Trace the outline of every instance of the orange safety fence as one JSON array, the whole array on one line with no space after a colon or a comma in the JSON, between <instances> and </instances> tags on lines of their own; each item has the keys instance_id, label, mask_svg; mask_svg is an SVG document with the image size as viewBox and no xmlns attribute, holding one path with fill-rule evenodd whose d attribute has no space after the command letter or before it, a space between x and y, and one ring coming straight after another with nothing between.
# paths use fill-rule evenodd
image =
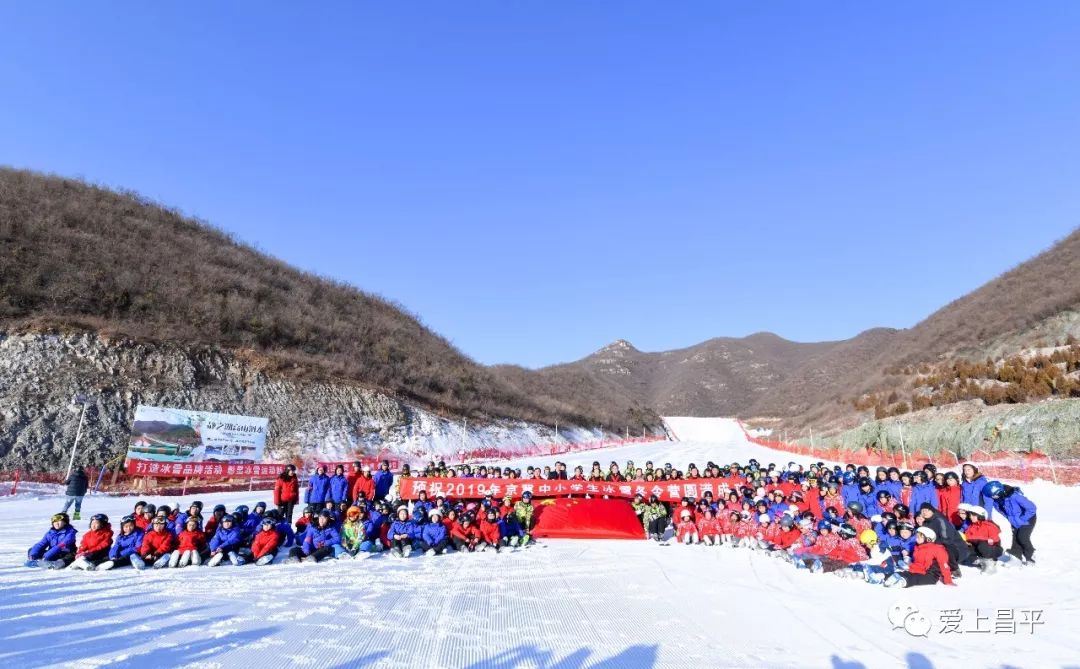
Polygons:
<instances>
[{"instance_id":1,"label":"orange safety fence","mask_svg":"<svg viewBox=\"0 0 1080 669\"><path fill-rule=\"evenodd\" d=\"M832 462L871 466L893 466L905 469L918 469L930 463L945 469L958 469L966 462L974 463L982 473L988 477L1029 482L1039 479L1065 485L1080 485L1080 461L1073 459L1055 459L1046 453L987 452L979 449L961 461L952 451L942 451L933 455L918 451L905 455L901 453L888 453L869 448L850 451L793 444L752 436L739 421L740 426L747 440L762 447Z\"/></svg>"}]
</instances>

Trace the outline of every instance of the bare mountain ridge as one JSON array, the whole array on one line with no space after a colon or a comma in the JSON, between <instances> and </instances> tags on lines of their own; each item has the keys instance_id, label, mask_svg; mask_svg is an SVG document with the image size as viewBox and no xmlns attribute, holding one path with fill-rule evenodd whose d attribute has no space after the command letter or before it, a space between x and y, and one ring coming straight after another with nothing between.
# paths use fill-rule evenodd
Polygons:
<instances>
[{"instance_id":1,"label":"bare mountain ridge","mask_svg":"<svg viewBox=\"0 0 1080 669\"><path fill-rule=\"evenodd\" d=\"M854 409L850 400L866 392L888 390L902 380L884 373L890 368L957 357L980 360L1005 348L1015 351L1046 341L1060 340L1080 332L1080 230L1076 230L1044 252L942 308L909 329L872 328L848 340L817 343L792 342L768 332L737 339L719 338L681 349L664 352L641 352L622 339L579 361L543 369L539 373L604 377L634 398L667 415L724 415L780 417L794 425L834 421L850 424L866 418Z\"/></svg>"},{"instance_id":2,"label":"bare mountain ridge","mask_svg":"<svg viewBox=\"0 0 1080 669\"><path fill-rule=\"evenodd\" d=\"M298 270L241 243L206 224L129 192L118 192L79 181L0 167L0 334L26 332L91 332L119 338L200 347L216 347L259 359L263 371L295 380L359 384L452 417L470 417L481 421L507 418L550 424L643 428L657 426L660 420L643 407L620 403L620 397L578 379L572 401L522 374L510 380L468 358L398 305L345 284Z\"/></svg>"}]
</instances>

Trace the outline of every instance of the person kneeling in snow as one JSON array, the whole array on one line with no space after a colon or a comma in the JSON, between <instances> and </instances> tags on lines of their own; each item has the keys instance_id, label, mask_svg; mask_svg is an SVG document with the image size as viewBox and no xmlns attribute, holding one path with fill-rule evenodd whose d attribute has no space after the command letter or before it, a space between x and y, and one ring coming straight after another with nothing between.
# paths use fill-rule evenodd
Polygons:
<instances>
[{"instance_id":1,"label":"person kneeling in snow","mask_svg":"<svg viewBox=\"0 0 1080 669\"><path fill-rule=\"evenodd\" d=\"M246 562L238 552L244 543L241 531L237 525L235 517L231 514L226 514L221 520L217 530L209 543L210 557L207 564L211 567L217 566L227 557L234 566L242 566Z\"/></svg>"},{"instance_id":2,"label":"person kneeling in snow","mask_svg":"<svg viewBox=\"0 0 1080 669\"><path fill-rule=\"evenodd\" d=\"M949 564L949 556L944 546L935 542L937 538L936 532L927 527L920 527L916 532L916 543L913 560L908 571L896 573L884 582L887 587L901 586L906 587L935 584L940 581L948 585L953 585L952 574Z\"/></svg>"},{"instance_id":3,"label":"person kneeling in snow","mask_svg":"<svg viewBox=\"0 0 1080 669\"><path fill-rule=\"evenodd\" d=\"M261 525L261 531L256 534L252 542L251 548L252 556L257 566L264 566L270 564L275 558L281 540L281 536L276 526L276 522L273 518L265 517Z\"/></svg>"},{"instance_id":4,"label":"person kneeling in snow","mask_svg":"<svg viewBox=\"0 0 1080 669\"><path fill-rule=\"evenodd\" d=\"M97 566L107 560L113 537L113 531L110 525L108 518L105 514L95 514L91 518L89 531L84 535L75 559L68 568L72 569L95 570Z\"/></svg>"},{"instance_id":5,"label":"person kneeling in snow","mask_svg":"<svg viewBox=\"0 0 1080 669\"><path fill-rule=\"evenodd\" d=\"M115 538L113 545L109 552L109 560L99 565L97 570L107 570L117 567L130 566L132 556L137 554L143 540L144 532L136 525L136 516L128 515L121 520L121 531Z\"/></svg>"},{"instance_id":6,"label":"person kneeling in snow","mask_svg":"<svg viewBox=\"0 0 1080 669\"><path fill-rule=\"evenodd\" d=\"M200 525L200 519L196 516L189 516L186 520L184 529L178 537L177 548L172 554L169 561L169 566L173 568L186 567L190 565L199 566L202 560L202 553L207 547L205 534Z\"/></svg>"},{"instance_id":7,"label":"person kneeling in snow","mask_svg":"<svg viewBox=\"0 0 1080 669\"><path fill-rule=\"evenodd\" d=\"M137 555L132 555L130 559L133 566L137 569L144 569L149 562L156 569L166 567L170 559L172 551L176 549L176 537L168 527L167 518L159 515L152 520L152 530L144 535L143 541Z\"/></svg>"}]
</instances>

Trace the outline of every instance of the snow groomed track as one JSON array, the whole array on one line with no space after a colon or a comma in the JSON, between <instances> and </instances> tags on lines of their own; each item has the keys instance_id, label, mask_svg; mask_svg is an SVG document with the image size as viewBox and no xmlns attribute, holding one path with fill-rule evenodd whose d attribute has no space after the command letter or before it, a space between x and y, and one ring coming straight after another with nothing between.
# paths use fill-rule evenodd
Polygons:
<instances>
[{"instance_id":1,"label":"snow groomed track","mask_svg":"<svg viewBox=\"0 0 1080 669\"><path fill-rule=\"evenodd\" d=\"M399 559L387 557L313 565L222 567L138 573L128 570L100 573L51 572L22 568L26 548L42 534L60 498L0 498L0 666L239 667L542 667L546 668L705 667L1055 667L1080 662L1080 644L1074 634L1080 614L1076 511L1080 491L1040 483L1024 487L1040 507L1036 539L1039 567L1003 570L991 577L967 569L958 587L927 587L900 592L794 569L781 561L739 549L655 545L644 541L547 540L533 548L499 556L492 553ZM657 465L758 460L780 464L799 459L748 444L733 422L706 419L668 419L681 441L639 445L562 457L569 465L652 460ZM937 623L927 637L916 637L889 624L888 609L903 602L930 613L959 608L964 622L960 632L940 633ZM976 632L976 610L995 627L998 610L1042 610L1042 624L997 632ZM103 511L116 520L130 509L135 499L89 498L83 515ZM269 499L268 493L234 493L201 499L231 505ZM535 458L529 464L549 464L559 458Z\"/></svg>"}]
</instances>

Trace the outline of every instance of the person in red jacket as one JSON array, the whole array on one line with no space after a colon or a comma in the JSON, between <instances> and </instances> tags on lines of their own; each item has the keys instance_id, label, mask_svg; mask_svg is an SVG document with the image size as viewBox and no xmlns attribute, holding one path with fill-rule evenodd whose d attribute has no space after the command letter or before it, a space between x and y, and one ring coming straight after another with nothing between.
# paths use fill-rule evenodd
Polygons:
<instances>
[{"instance_id":1,"label":"person in red jacket","mask_svg":"<svg viewBox=\"0 0 1080 669\"><path fill-rule=\"evenodd\" d=\"M473 526L471 514L466 513L461 516L460 522L451 530L451 540L458 552L473 552L476 548L481 540L481 536L479 530Z\"/></svg>"},{"instance_id":2,"label":"person in red jacket","mask_svg":"<svg viewBox=\"0 0 1080 669\"><path fill-rule=\"evenodd\" d=\"M916 532L916 543L913 560L907 572L897 572L885 581L887 588L896 586L907 587L936 584L940 581L948 585L953 584L951 571L949 567L949 556L944 546L935 542L937 538L936 533L928 527L920 527Z\"/></svg>"},{"instance_id":3,"label":"person in red jacket","mask_svg":"<svg viewBox=\"0 0 1080 669\"><path fill-rule=\"evenodd\" d=\"M362 499L370 503L374 498L375 494L375 486L370 465L363 465L360 472L354 481L350 489L353 501L361 500Z\"/></svg>"},{"instance_id":4,"label":"person in red jacket","mask_svg":"<svg viewBox=\"0 0 1080 669\"><path fill-rule=\"evenodd\" d=\"M150 504L145 504L140 514L136 515L135 518L136 527L144 531L149 531L151 528L152 521L156 514L156 509L154 505Z\"/></svg>"},{"instance_id":5,"label":"person in red jacket","mask_svg":"<svg viewBox=\"0 0 1080 669\"><path fill-rule=\"evenodd\" d=\"M270 564L274 559L280 544L281 538L276 529L274 520L270 518L265 518L262 522L261 527L261 531L255 536L250 549L256 565L261 566Z\"/></svg>"},{"instance_id":6,"label":"person in red jacket","mask_svg":"<svg viewBox=\"0 0 1080 669\"><path fill-rule=\"evenodd\" d=\"M156 569L164 567L168 564L172 552L176 547L176 537L167 526L167 521L165 517L158 516L154 518L151 531L146 533L137 556L132 556L132 564L137 569L144 569L148 561Z\"/></svg>"},{"instance_id":7,"label":"person in red jacket","mask_svg":"<svg viewBox=\"0 0 1080 669\"><path fill-rule=\"evenodd\" d=\"M962 489L959 478L955 472L949 472L944 475L944 485L937 488L937 493L940 512L955 526L959 526L961 521L958 514L959 506L961 502Z\"/></svg>"},{"instance_id":8,"label":"person in red jacket","mask_svg":"<svg viewBox=\"0 0 1080 669\"><path fill-rule=\"evenodd\" d=\"M201 564L201 554L206 548L207 542L205 533L199 527L199 521L197 517L188 517L184 529L177 538L177 547L172 553L168 565L173 568L184 567L190 565L197 566Z\"/></svg>"},{"instance_id":9,"label":"person in red jacket","mask_svg":"<svg viewBox=\"0 0 1080 669\"><path fill-rule=\"evenodd\" d=\"M300 487L298 478L295 473L296 469L294 465L287 465L276 480L273 495L273 500L282 518L287 522L291 523L295 505L299 502Z\"/></svg>"},{"instance_id":10,"label":"person in red jacket","mask_svg":"<svg viewBox=\"0 0 1080 669\"><path fill-rule=\"evenodd\" d=\"M786 514L781 517L777 525L778 529L772 541L772 549L779 551L786 551L792 547L801 538L802 534L796 525L792 516Z\"/></svg>"},{"instance_id":11,"label":"person in red jacket","mask_svg":"<svg viewBox=\"0 0 1080 669\"><path fill-rule=\"evenodd\" d=\"M490 506L485 513L485 519L481 521L479 529L481 537L481 541L477 546L480 551L484 551L489 546L493 547L496 553L500 552L500 541L499 518L497 510Z\"/></svg>"},{"instance_id":12,"label":"person in red jacket","mask_svg":"<svg viewBox=\"0 0 1080 669\"><path fill-rule=\"evenodd\" d=\"M995 573L997 561L1004 553L1000 538L1000 530L996 523L988 520L985 508L978 505L967 505L966 510L968 516L972 521L964 533L966 541L971 545L973 553L973 561L976 561L982 571L986 573Z\"/></svg>"},{"instance_id":13,"label":"person in red jacket","mask_svg":"<svg viewBox=\"0 0 1080 669\"><path fill-rule=\"evenodd\" d=\"M361 476L362 466L362 462L357 460L352 463L349 471L346 475L346 479L347 501L351 503L355 503L356 497L353 493L355 482Z\"/></svg>"},{"instance_id":14,"label":"person in red jacket","mask_svg":"<svg viewBox=\"0 0 1080 669\"><path fill-rule=\"evenodd\" d=\"M710 545L718 545L720 542L720 524L711 508L707 508L697 524L697 532L700 542Z\"/></svg>"},{"instance_id":15,"label":"person in red jacket","mask_svg":"<svg viewBox=\"0 0 1080 669\"><path fill-rule=\"evenodd\" d=\"M98 565L108 560L108 554L112 544L113 532L108 517L104 514L97 514L91 517L90 529L83 537L75 559L68 568L92 571L96 569Z\"/></svg>"},{"instance_id":16,"label":"person in red jacket","mask_svg":"<svg viewBox=\"0 0 1080 669\"><path fill-rule=\"evenodd\" d=\"M687 506L683 506L678 509L679 516L676 525L676 542L684 544L690 544L697 543L698 540L696 524L694 520L694 513L691 507Z\"/></svg>"}]
</instances>

